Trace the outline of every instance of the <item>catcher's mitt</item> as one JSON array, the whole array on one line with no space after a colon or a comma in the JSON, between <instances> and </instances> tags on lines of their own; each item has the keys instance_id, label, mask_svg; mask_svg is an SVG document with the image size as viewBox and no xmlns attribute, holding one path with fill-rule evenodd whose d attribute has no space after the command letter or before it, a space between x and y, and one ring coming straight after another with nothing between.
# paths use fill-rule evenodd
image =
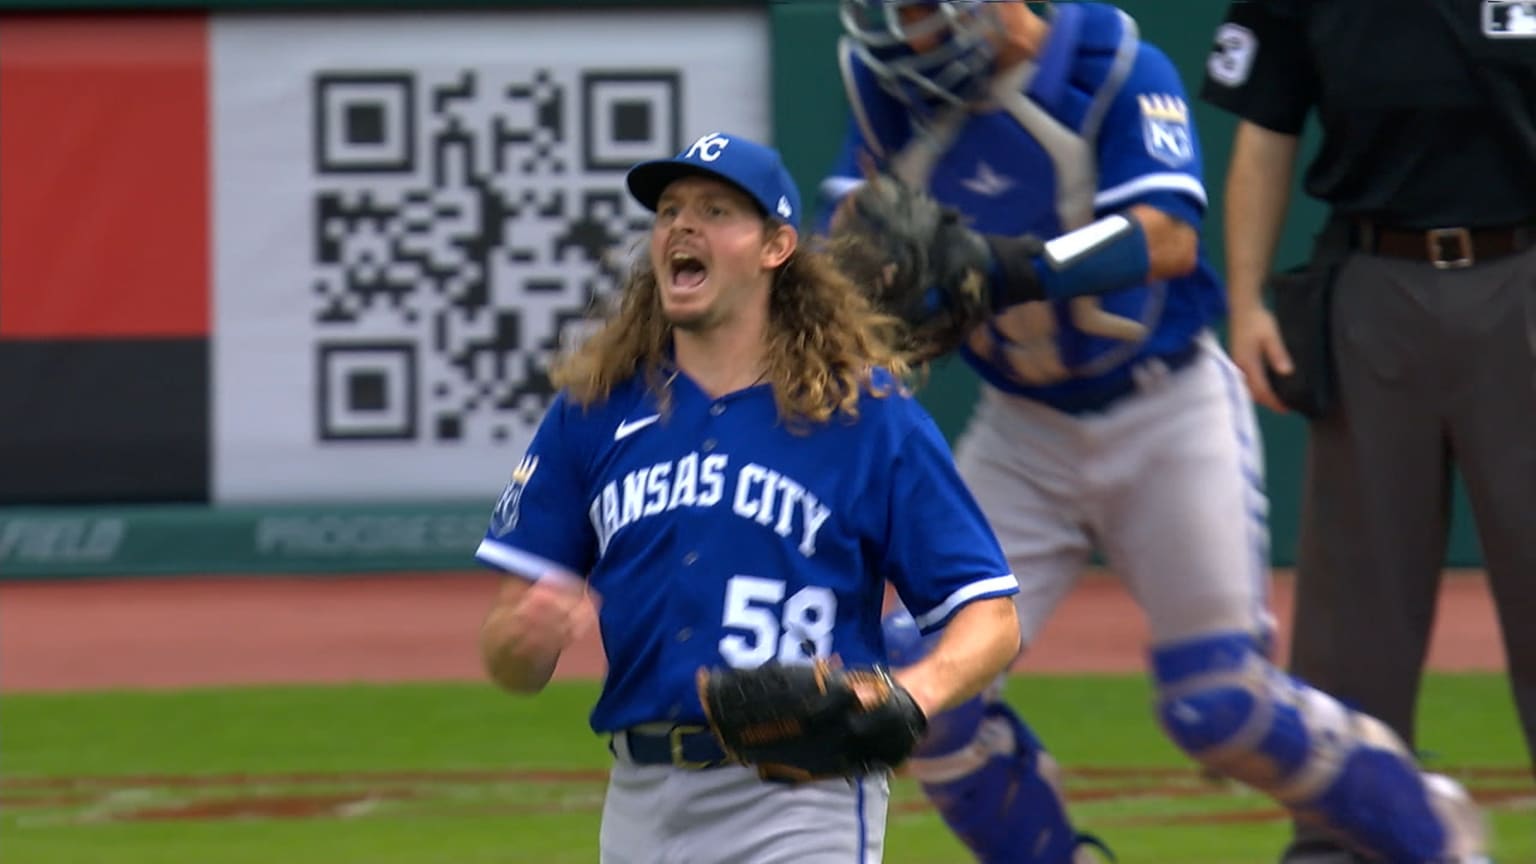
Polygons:
<instances>
[{"instance_id":1,"label":"catcher's mitt","mask_svg":"<svg viewBox=\"0 0 1536 864\"><path fill-rule=\"evenodd\" d=\"M755 766L764 779L795 782L834 777L855 777L896 767L908 757L927 729L927 719L912 698L883 668L849 671L817 659L812 665L770 664L751 669L710 670L701 668L697 675L698 690L711 730L732 760Z\"/></svg>"},{"instance_id":2,"label":"catcher's mitt","mask_svg":"<svg viewBox=\"0 0 1536 864\"><path fill-rule=\"evenodd\" d=\"M877 309L901 319L907 327L907 343L903 346L918 362L933 359L957 347L974 328L993 313L988 284L994 257L983 235L965 226L961 213L887 174L875 174L853 192L839 221L830 249L840 268L866 292Z\"/></svg>"}]
</instances>

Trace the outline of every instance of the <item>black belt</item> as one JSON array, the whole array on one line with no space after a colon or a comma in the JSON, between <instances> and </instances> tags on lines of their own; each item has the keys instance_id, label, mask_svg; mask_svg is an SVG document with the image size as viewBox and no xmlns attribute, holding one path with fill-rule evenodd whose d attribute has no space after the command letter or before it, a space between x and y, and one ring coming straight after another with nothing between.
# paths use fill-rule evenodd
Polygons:
<instances>
[{"instance_id":1,"label":"black belt","mask_svg":"<svg viewBox=\"0 0 1536 864\"><path fill-rule=\"evenodd\" d=\"M1480 260L1493 259L1519 253L1536 246L1536 226L1526 225L1491 228L1446 227L1423 230L1394 228L1365 220L1351 220L1350 240L1352 248L1374 255L1423 261L1431 264L1438 269L1457 269L1469 267Z\"/></svg>"},{"instance_id":2,"label":"black belt","mask_svg":"<svg viewBox=\"0 0 1536 864\"><path fill-rule=\"evenodd\" d=\"M1136 392L1140 387L1138 369L1160 364L1169 374L1190 365L1201 353L1201 345L1198 339L1183 348L1168 354L1139 359L1128 368L1094 386L1088 387L1053 398L1049 404L1063 412L1074 416L1104 412L1122 399Z\"/></svg>"},{"instance_id":3,"label":"black belt","mask_svg":"<svg viewBox=\"0 0 1536 864\"><path fill-rule=\"evenodd\" d=\"M711 731L706 726L678 725L666 731L650 732L627 730L622 733L630 760L639 765L669 765L689 770L703 770L729 764L726 755ZM609 749L616 749L611 741Z\"/></svg>"}]
</instances>

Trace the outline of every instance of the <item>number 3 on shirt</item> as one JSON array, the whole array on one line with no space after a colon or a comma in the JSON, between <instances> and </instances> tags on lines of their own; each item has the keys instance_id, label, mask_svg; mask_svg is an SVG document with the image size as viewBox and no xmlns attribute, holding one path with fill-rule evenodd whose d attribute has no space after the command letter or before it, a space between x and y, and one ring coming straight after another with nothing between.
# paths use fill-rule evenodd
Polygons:
<instances>
[{"instance_id":1,"label":"number 3 on shirt","mask_svg":"<svg viewBox=\"0 0 1536 864\"><path fill-rule=\"evenodd\" d=\"M831 652L831 636L835 620L836 598L831 589L806 585L785 600L786 584L781 580L735 575L727 583L722 622L724 628L746 633L727 633L719 642L720 655L734 668L757 667L775 658L784 663L801 662L811 657L829 657Z\"/></svg>"}]
</instances>

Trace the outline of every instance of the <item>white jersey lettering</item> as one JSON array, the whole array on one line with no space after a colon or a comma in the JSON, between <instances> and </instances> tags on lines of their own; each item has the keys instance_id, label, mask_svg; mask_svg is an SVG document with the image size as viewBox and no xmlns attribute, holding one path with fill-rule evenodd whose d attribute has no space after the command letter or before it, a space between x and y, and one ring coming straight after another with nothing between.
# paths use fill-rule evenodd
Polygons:
<instances>
[{"instance_id":1,"label":"white jersey lettering","mask_svg":"<svg viewBox=\"0 0 1536 864\"><path fill-rule=\"evenodd\" d=\"M767 526L773 517L773 508L775 496L782 478L780 474L770 469L764 469L765 475L763 486L763 494L755 516L756 521L761 525Z\"/></svg>"},{"instance_id":2,"label":"white jersey lettering","mask_svg":"<svg viewBox=\"0 0 1536 864\"><path fill-rule=\"evenodd\" d=\"M701 478L705 488L698 498L698 506L713 507L722 499L724 482L724 470L728 460L724 454L716 454L706 457L703 461L703 467Z\"/></svg>"},{"instance_id":3,"label":"white jersey lettering","mask_svg":"<svg viewBox=\"0 0 1536 864\"><path fill-rule=\"evenodd\" d=\"M721 504L726 496L728 456L719 453L702 457L693 451L672 462L664 462L627 472L622 478L607 482L589 505L588 516L597 535L600 555L605 553L615 533L639 521L682 507L712 508ZM786 540L795 540L797 549L806 557L814 556L816 536L832 512L799 482L777 471L752 462L738 470L730 495L731 509L737 516L767 528Z\"/></svg>"},{"instance_id":4,"label":"white jersey lettering","mask_svg":"<svg viewBox=\"0 0 1536 864\"><path fill-rule=\"evenodd\" d=\"M673 467L671 463L661 463L650 469L646 483L646 500L641 516L646 517L655 515L667 507L669 499L669 489L668 478Z\"/></svg>"},{"instance_id":5,"label":"white jersey lettering","mask_svg":"<svg viewBox=\"0 0 1536 864\"><path fill-rule=\"evenodd\" d=\"M669 503L667 509L672 510L680 506L694 506L696 499L696 484L698 469L698 457L696 453L690 453L678 461Z\"/></svg>"},{"instance_id":6,"label":"white jersey lettering","mask_svg":"<svg viewBox=\"0 0 1536 864\"><path fill-rule=\"evenodd\" d=\"M609 541L619 528L619 501L616 486L612 483L608 483L604 488L601 495L602 505L602 522L598 529L598 533L601 539L600 547L605 549Z\"/></svg>"},{"instance_id":7,"label":"white jersey lettering","mask_svg":"<svg viewBox=\"0 0 1536 864\"><path fill-rule=\"evenodd\" d=\"M619 528L639 520L642 514L645 496L646 476L650 468L629 472L623 479L623 491L621 516Z\"/></svg>"},{"instance_id":8,"label":"white jersey lettering","mask_svg":"<svg viewBox=\"0 0 1536 864\"><path fill-rule=\"evenodd\" d=\"M800 552L807 557L815 555L815 543L816 535L831 514L831 509L823 505L812 494L806 491L801 502L804 517L801 542L798 547Z\"/></svg>"},{"instance_id":9,"label":"white jersey lettering","mask_svg":"<svg viewBox=\"0 0 1536 864\"><path fill-rule=\"evenodd\" d=\"M753 463L743 467L738 474L737 482L733 504L733 512L742 518L755 519L760 506L758 500L749 497L753 486L763 481L766 471L760 466Z\"/></svg>"},{"instance_id":10,"label":"white jersey lettering","mask_svg":"<svg viewBox=\"0 0 1536 864\"><path fill-rule=\"evenodd\" d=\"M806 490L796 482L786 477L781 480L781 495L779 501L779 518L774 527L775 532L782 537L788 537L792 527L792 522L796 504L806 495Z\"/></svg>"}]
</instances>

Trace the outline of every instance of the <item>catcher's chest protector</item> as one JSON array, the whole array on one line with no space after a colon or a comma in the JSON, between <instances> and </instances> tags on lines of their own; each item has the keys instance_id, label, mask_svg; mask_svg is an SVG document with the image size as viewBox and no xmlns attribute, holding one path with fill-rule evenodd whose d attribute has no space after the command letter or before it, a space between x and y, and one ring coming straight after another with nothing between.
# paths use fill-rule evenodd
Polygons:
<instances>
[{"instance_id":1,"label":"catcher's chest protector","mask_svg":"<svg viewBox=\"0 0 1536 864\"><path fill-rule=\"evenodd\" d=\"M979 232L1052 237L1146 199L1174 208L1178 217L1198 224L1207 204L1197 142L1183 86L1174 67L1159 50L1140 41L1134 21L1115 8L1090 2L1053 6L1052 30L1037 62L1018 67L1011 78L997 80L991 110L939 112L922 122L913 121L858 58L844 51L844 79L856 123L850 148L869 147L908 182L925 183L936 199L965 213ZM1049 351L1051 362L1020 371L1007 361L1007 354L967 349L964 356L990 385L1040 401L1070 401L1099 377L1123 375L1128 366L1148 356L1176 352L1220 313L1223 289L1209 268L1203 266L1187 277L1045 306L1046 314L1005 316L999 324L1007 337L1034 355Z\"/></svg>"}]
</instances>

